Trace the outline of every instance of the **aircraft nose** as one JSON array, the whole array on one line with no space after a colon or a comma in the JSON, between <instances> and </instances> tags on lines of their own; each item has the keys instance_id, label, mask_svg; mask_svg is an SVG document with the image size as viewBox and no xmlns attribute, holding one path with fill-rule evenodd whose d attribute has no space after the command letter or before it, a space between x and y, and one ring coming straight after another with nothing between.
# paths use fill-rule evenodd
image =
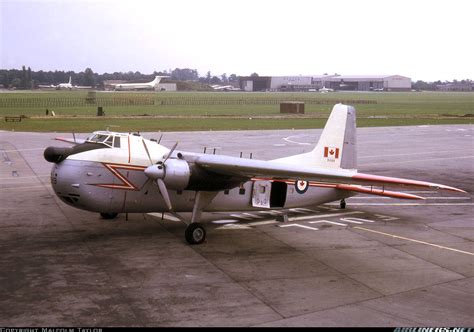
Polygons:
<instances>
[{"instance_id":1,"label":"aircraft nose","mask_svg":"<svg viewBox=\"0 0 474 332\"><path fill-rule=\"evenodd\" d=\"M57 147L49 147L44 150L44 157L46 161L54 163L58 163L62 161L67 158L67 156L71 153L72 149L71 148Z\"/></svg>"}]
</instances>

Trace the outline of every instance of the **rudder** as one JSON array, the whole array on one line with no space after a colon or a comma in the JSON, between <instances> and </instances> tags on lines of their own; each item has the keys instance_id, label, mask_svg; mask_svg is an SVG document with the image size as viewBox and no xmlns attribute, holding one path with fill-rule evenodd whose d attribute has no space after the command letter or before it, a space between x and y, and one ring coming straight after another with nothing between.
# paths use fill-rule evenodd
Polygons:
<instances>
[{"instance_id":1,"label":"rudder","mask_svg":"<svg viewBox=\"0 0 474 332\"><path fill-rule=\"evenodd\" d=\"M356 111L354 107L342 104L335 104L316 146L312 151L302 154L274 160L276 162L295 164L327 168L357 169L356 138Z\"/></svg>"}]
</instances>

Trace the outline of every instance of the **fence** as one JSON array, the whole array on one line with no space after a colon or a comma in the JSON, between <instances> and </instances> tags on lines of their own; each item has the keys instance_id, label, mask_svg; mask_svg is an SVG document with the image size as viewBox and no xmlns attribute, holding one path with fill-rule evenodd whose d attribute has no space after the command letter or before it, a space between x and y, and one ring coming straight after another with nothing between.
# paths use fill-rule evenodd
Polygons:
<instances>
[{"instance_id":1,"label":"fence","mask_svg":"<svg viewBox=\"0 0 474 332\"><path fill-rule=\"evenodd\" d=\"M161 97L143 96L110 96L108 97L98 97L95 99L84 97L81 98L77 97L49 97L45 98L29 97L23 97L0 98L0 108L57 108L99 106L143 106L154 105L158 106L173 105L272 105L277 105L283 102L292 101L292 97L286 96L274 96L270 98L252 97L248 98L240 97L212 97L200 96L196 97L192 96ZM353 99L348 100L334 99L327 99L307 98L299 96L294 98L297 101L307 104L334 104L340 102L346 104L376 104L377 100Z\"/></svg>"}]
</instances>

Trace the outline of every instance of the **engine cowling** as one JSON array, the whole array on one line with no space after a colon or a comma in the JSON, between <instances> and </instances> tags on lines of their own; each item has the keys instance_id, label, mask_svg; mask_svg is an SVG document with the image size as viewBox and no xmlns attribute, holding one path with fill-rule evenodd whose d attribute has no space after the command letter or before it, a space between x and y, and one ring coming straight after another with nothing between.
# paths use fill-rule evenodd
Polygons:
<instances>
[{"instance_id":1,"label":"engine cowling","mask_svg":"<svg viewBox=\"0 0 474 332\"><path fill-rule=\"evenodd\" d=\"M185 160L177 159L168 159L164 164L160 163L152 165L145 169L145 174L152 179L156 180L158 179L162 179L168 189L179 190L183 190L188 186L191 173L189 165Z\"/></svg>"}]
</instances>

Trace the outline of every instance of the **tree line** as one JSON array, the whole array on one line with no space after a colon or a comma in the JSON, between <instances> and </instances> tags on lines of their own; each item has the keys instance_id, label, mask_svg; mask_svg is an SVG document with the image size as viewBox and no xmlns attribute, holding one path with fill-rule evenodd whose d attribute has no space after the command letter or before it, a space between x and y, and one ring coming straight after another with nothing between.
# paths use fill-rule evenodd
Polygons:
<instances>
[{"instance_id":1,"label":"tree line","mask_svg":"<svg viewBox=\"0 0 474 332\"><path fill-rule=\"evenodd\" d=\"M153 80L155 76L159 75L164 76L170 76L170 80L177 81L190 81L199 82L205 84L236 84L238 81L238 76L234 74L227 75L226 73L217 76L208 71L205 76L199 76L197 69L183 68L177 68L169 71L155 71L150 74L143 74L137 71L106 73L102 74L94 73L91 68L87 68L83 71L77 73L73 71L33 71L30 67L22 66L22 69L0 69L0 87L6 88L23 89L33 89L41 85L54 85L67 82L71 76L73 85L86 86L90 86L102 89L104 81L111 80L116 80L138 82L147 82ZM470 84L474 82L469 79L459 81L455 80L451 82L445 81L426 82L421 80L412 83L412 89L428 91L433 91L438 90L440 86L453 83ZM249 76L259 76L256 72Z\"/></svg>"},{"instance_id":2,"label":"tree line","mask_svg":"<svg viewBox=\"0 0 474 332\"><path fill-rule=\"evenodd\" d=\"M94 72L91 68L87 68L83 71L77 73L73 71L33 71L30 67L22 66L22 69L0 69L0 84L3 88L26 89L33 89L41 85L54 85L67 82L71 76L73 85L84 86L90 86L98 88L103 87L104 81L111 80L116 80L138 82L147 82L153 80L155 76L170 76L169 80L180 81L193 81L208 84L230 84L238 82L238 76L235 74L212 75L209 70L205 76L199 76L197 69L181 68L177 68L170 71L155 71L150 74L143 74L138 71L134 72L119 72L99 74Z\"/></svg>"}]
</instances>

